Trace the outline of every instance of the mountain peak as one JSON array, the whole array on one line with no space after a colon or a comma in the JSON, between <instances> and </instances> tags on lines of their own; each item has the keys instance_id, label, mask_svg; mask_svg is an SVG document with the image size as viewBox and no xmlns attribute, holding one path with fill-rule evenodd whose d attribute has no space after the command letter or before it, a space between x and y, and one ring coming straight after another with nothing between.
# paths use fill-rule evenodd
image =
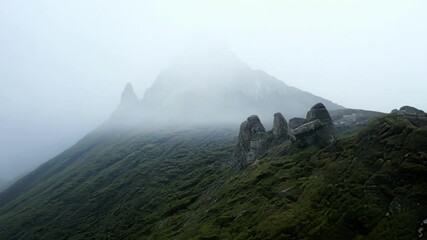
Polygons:
<instances>
[{"instance_id":1,"label":"mountain peak","mask_svg":"<svg viewBox=\"0 0 427 240\"><path fill-rule=\"evenodd\" d=\"M127 108L132 108L136 105L138 104L138 98L134 91L132 84L128 82L125 87L123 91L122 90L120 105L119 104L119 109L122 108L129 109Z\"/></svg>"},{"instance_id":2,"label":"mountain peak","mask_svg":"<svg viewBox=\"0 0 427 240\"><path fill-rule=\"evenodd\" d=\"M134 103L138 101L138 99L134 91L132 84L128 82L125 87L121 95L121 103L126 103L124 104L130 103Z\"/></svg>"},{"instance_id":3,"label":"mountain peak","mask_svg":"<svg viewBox=\"0 0 427 240\"><path fill-rule=\"evenodd\" d=\"M342 107L330 101L287 85L282 81L262 71L252 69L242 61L227 47L214 45L210 47L197 47L178 56L170 67L161 72L151 87L147 89L141 102L147 118L169 119L168 115L173 115L175 120L187 124L189 120L203 123L208 122L237 123L244 117L256 113L261 117L271 122L273 114L277 112L285 112L290 117L301 117L305 115L305 110L317 102L322 102L330 109L338 109ZM157 123L157 119L152 120Z\"/></svg>"},{"instance_id":4,"label":"mountain peak","mask_svg":"<svg viewBox=\"0 0 427 240\"><path fill-rule=\"evenodd\" d=\"M133 116L138 113L138 109L137 108L139 104L139 101L137 96L134 91L133 87L131 83L127 83L124 89L121 94L121 99L118 107L114 114L113 113L114 118L120 117L128 117Z\"/></svg>"}]
</instances>

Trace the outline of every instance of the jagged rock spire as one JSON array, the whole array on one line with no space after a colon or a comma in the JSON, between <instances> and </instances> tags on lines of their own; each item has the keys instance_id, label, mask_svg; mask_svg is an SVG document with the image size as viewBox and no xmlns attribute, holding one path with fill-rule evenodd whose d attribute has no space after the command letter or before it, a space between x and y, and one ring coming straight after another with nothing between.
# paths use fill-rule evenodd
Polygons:
<instances>
[{"instance_id":1,"label":"jagged rock spire","mask_svg":"<svg viewBox=\"0 0 427 240\"><path fill-rule=\"evenodd\" d=\"M133 86L129 83L127 83L121 95L121 100L118 107L114 113L113 114L111 120L112 121L116 124L127 124L130 122L137 121L140 114L139 103L138 97L136 95L134 91Z\"/></svg>"},{"instance_id":2,"label":"jagged rock spire","mask_svg":"<svg viewBox=\"0 0 427 240\"><path fill-rule=\"evenodd\" d=\"M128 82L125 87L121 95L121 100L120 105L132 105L137 103L138 101L138 99L134 91L132 84Z\"/></svg>"}]
</instances>

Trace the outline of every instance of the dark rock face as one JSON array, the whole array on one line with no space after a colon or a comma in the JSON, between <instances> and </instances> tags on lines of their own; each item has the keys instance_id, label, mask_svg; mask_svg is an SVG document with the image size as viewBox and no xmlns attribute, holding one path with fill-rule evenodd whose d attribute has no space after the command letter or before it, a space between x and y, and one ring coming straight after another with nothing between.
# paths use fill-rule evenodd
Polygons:
<instances>
[{"instance_id":1,"label":"dark rock face","mask_svg":"<svg viewBox=\"0 0 427 240\"><path fill-rule=\"evenodd\" d=\"M294 136L291 132L287 122L283 115L279 112L274 114L274 118L272 132L274 137L275 142L279 144L287 140L292 140L290 141L296 140Z\"/></svg>"},{"instance_id":2,"label":"dark rock face","mask_svg":"<svg viewBox=\"0 0 427 240\"><path fill-rule=\"evenodd\" d=\"M260 120L258 116L252 115L245 121L241 124L239 133L238 142L235 148L234 156L237 158L236 167L237 169L241 169L255 161L257 157L258 157L265 153L267 149L267 139L265 133L265 129Z\"/></svg>"},{"instance_id":3,"label":"dark rock face","mask_svg":"<svg viewBox=\"0 0 427 240\"><path fill-rule=\"evenodd\" d=\"M247 117L247 126L248 126L250 131L249 131L252 135L257 133L260 132L265 132L265 129L258 116L254 115Z\"/></svg>"},{"instance_id":4,"label":"dark rock face","mask_svg":"<svg viewBox=\"0 0 427 240\"><path fill-rule=\"evenodd\" d=\"M288 131L288 125L286 121L286 120L282 114L278 112L279 113L275 113L274 115L273 130L272 128L273 134L274 136L278 136L287 135Z\"/></svg>"},{"instance_id":5,"label":"dark rock face","mask_svg":"<svg viewBox=\"0 0 427 240\"><path fill-rule=\"evenodd\" d=\"M304 118L293 118L289 120L289 127L290 129L294 129L302 125L306 122L306 119Z\"/></svg>"},{"instance_id":6,"label":"dark rock face","mask_svg":"<svg viewBox=\"0 0 427 240\"><path fill-rule=\"evenodd\" d=\"M269 148L279 145L286 141L294 141L295 137L292 133L285 118L284 117L280 112L274 114L274 118L272 132L271 130L273 137L269 139Z\"/></svg>"},{"instance_id":7,"label":"dark rock face","mask_svg":"<svg viewBox=\"0 0 427 240\"><path fill-rule=\"evenodd\" d=\"M312 107L310 111L307 112L306 121L307 122L313 121L317 119L319 119L322 123L333 126L333 123L329 113L326 108L322 103L318 103Z\"/></svg>"},{"instance_id":8,"label":"dark rock face","mask_svg":"<svg viewBox=\"0 0 427 240\"><path fill-rule=\"evenodd\" d=\"M306 123L292 130L294 134L300 145L314 145L325 146L329 144L335 140L334 127L332 120L327 109L322 103L317 103L319 104L314 105L307 114Z\"/></svg>"}]
</instances>

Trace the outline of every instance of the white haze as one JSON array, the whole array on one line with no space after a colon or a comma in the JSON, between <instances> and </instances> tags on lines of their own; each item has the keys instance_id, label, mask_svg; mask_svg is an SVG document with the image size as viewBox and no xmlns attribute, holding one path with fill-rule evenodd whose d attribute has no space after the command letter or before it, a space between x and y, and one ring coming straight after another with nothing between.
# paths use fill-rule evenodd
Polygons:
<instances>
[{"instance_id":1,"label":"white haze","mask_svg":"<svg viewBox=\"0 0 427 240\"><path fill-rule=\"evenodd\" d=\"M254 69L261 69L290 85L326 98L347 107L382 111L386 112L406 104L427 110L427 44L427 2L423 0L402 1L398 0L330 0L224 1L189 0L183 1L110 1L105 0L91 1L76 0L70 1L27 1L0 1L0 179L11 179L22 174L65 149L108 118L117 105L126 82L132 82L140 99L161 70L167 68L176 56L196 43L211 41L218 41L229 46L237 56Z\"/></svg>"}]
</instances>

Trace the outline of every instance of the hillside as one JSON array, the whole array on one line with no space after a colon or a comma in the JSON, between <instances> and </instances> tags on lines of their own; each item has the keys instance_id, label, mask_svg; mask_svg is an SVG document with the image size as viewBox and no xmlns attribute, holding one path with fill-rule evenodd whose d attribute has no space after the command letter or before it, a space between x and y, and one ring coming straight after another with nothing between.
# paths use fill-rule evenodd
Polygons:
<instances>
[{"instance_id":1,"label":"hillside","mask_svg":"<svg viewBox=\"0 0 427 240\"><path fill-rule=\"evenodd\" d=\"M418 239L420 225L427 216L427 122L417 116L391 114L373 121L357 133L343 138L322 149L314 146L305 148L292 147L289 153L284 156L280 145L270 150L251 165L241 171L231 170L233 148L236 142L237 130L222 129L164 130L160 132L95 131L71 148L22 179L0 195L0 234L3 239L230 239Z\"/></svg>"}]
</instances>

